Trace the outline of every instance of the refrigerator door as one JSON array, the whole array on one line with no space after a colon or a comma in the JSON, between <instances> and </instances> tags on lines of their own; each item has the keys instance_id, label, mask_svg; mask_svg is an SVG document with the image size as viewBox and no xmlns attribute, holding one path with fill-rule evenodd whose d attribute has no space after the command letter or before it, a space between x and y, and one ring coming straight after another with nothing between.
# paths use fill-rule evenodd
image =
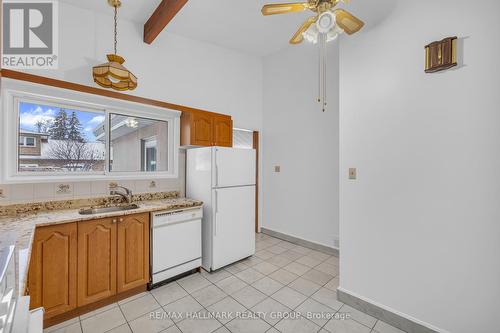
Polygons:
<instances>
[{"instance_id":1,"label":"refrigerator door","mask_svg":"<svg viewBox=\"0 0 500 333\"><path fill-rule=\"evenodd\" d=\"M213 180L212 184L214 188L218 188L247 185L255 185L256 175L256 152L252 149L240 149L216 147L213 152L214 156L213 161L214 165Z\"/></svg>"},{"instance_id":2,"label":"refrigerator door","mask_svg":"<svg viewBox=\"0 0 500 333\"><path fill-rule=\"evenodd\" d=\"M242 187L237 187L218 189L213 190L214 194L214 205L212 258L212 270L215 270L255 254L255 186L244 186Z\"/></svg>"}]
</instances>

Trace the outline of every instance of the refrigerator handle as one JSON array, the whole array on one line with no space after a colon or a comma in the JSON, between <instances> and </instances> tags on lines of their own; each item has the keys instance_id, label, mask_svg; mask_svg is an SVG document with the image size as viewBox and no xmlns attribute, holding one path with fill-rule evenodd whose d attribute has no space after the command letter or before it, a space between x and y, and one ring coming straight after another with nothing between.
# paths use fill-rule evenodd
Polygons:
<instances>
[{"instance_id":1,"label":"refrigerator handle","mask_svg":"<svg viewBox=\"0 0 500 333\"><path fill-rule=\"evenodd\" d=\"M217 149L215 149L214 157L215 165L215 186L218 187L219 183L219 172L217 160Z\"/></svg>"},{"instance_id":2,"label":"refrigerator handle","mask_svg":"<svg viewBox=\"0 0 500 333\"><path fill-rule=\"evenodd\" d=\"M218 204L218 192L219 191L215 190L215 208L214 225L214 236L218 235L217 234L217 222Z\"/></svg>"},{"instance_id":3,"label":"refrigerator handle","mask_svg":"<svg viewBox=\"0 0 500 333\"><path fill-rule=\"evenodd\" d=\"M216 181L215 179L216 185L217 188L219 184L218 178L219 180L219 171L217 163L215 166L215 175Z\"/></svg>"}]
</instances>

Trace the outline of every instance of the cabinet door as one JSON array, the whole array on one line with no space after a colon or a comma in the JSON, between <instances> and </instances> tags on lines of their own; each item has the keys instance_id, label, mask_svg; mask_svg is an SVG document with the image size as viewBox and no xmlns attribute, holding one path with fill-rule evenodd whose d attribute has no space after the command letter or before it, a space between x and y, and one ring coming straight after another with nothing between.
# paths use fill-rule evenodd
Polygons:
<instances>
[{"instance_id":1,"label":"cabinet door","mask_svg":"<svg viewBox=\"0 0 500 333\"><path fill-rule=\"evenodd\" d=\"M230 117L218 116L214 116L213 120L214 142L216 146L228 147L232 147L233 131L232 119Z\"/></svg>"},{"instance_id":2,"label":"cabinet door","mask_svg":"<svg viewBox=\"0 0 500 333\"><path fill-rule=\"evenodd\" d=\"M115 223L115 219L97 219L99 220L87 221L78 223L78 306L82 306L88 304L101 300L116 294L116 247L117 249L116 236L117 228Z\"/></svg>"},{"instance_id":3,"label":"cabinet door","mask_svg":"<svg viewBox=\"0 0 500 333\"><path fill-rule=\"evenodd\" d=\"M77 300L77 223L64 224L37 228L35 234L29 270L29 280L30 308L32 309L44 306L45 310L45 318L50 318L76 308Z\"/></svg>"},{"instance_id":4,"label":"cabinet door","mask_svg":"<svg viewBox=\"0 0 500 333\"><path fill-rule=\"evenodd\" d=\"M118 228L117 281L117 289L118 293L137 287L145 285L149 282L149 257L150 247L149 242L150 238L149 219L149 214L141 214L126 216L119 219Z\"/></svg>"},{"instance_id":5,"label":"cabinet door","mask_svg":"<svg viewBox=\"0 0 500 333\"><path fill-rule=\"evenodd\" d=\"M191 123L191 144L201 146L212 146L213 144L212 116L199 113L193 113Z\"/></svg>"}]
</instances>

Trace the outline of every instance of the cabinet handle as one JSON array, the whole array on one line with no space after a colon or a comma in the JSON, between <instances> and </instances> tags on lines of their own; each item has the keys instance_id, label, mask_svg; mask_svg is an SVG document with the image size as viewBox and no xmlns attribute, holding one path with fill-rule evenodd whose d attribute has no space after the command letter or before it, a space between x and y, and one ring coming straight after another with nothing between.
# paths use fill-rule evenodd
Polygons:
<instances>
[{"instance_id":1,"label":"cabinet handle","mask_svg":"<svg viewBox=\"0 0 500 333\"><path fill-rule=\"evenodd\" d=\"M112 223L114 224L117 223L117 219L112 219Z\"/></svg>"},{"instance_id":2,"label":"cabinet handle","mask_svg":"<svg viewBox=\"0 0 500 333\"><path fill-rule=\"evenodd\" d=\"M123 218L119 218L119 222L123 222Z\"/></svg>"}]
</instances>

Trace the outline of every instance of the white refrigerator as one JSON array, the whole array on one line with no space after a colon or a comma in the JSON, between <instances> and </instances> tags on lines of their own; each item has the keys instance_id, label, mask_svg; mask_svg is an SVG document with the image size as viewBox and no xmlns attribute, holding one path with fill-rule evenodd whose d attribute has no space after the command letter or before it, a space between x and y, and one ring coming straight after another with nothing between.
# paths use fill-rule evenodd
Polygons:
<instances>
[{"instance_id":1,"label":"white refrigerator","mask_svg":"<svg viewBox=\"0 0 500 333\"><path fill-rule=\"evenodd\" d=\"M202 240L202 267L210 272L255 254L255 221L256 169L256 152L252 149L240 149L217 147L187 149L186 180L186 196L203 201Z\"/></svg>"}]
</instances>

